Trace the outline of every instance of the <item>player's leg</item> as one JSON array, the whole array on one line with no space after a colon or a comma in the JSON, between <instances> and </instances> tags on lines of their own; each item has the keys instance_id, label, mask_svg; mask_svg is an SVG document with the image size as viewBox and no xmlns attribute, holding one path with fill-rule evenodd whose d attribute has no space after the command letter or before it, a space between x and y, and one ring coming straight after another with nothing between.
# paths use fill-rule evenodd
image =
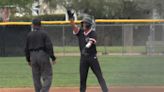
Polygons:
<instances>
[{"instance_id":1,"label":"player's leg","mask_svg":"<svg viewBox=\"0 0 164 92\"><path fill-rule=\"evenodd\" d=\"M42 87L41 78L41 74L42 73L38 72L39 68L34 66L34 65L31 66L33 67L32 70L33 80L34 82L35 92L40 92L40 91Z\"/></svg>"},{"instance_id":2,"label":"player's leg","mask_svg":"<svg viewBox=\"0 0 164 92\"><path fill-rule=\"evenodd\" d=\"M104 80L100 66L96 56L95 57L91 57L90 60L90 65L93 72L96 76L101 87L103 91L104 92L108 92L108 90L105 80Z\"/></svg>"},{"instance_id":3,"label":"player's leg","mask_svg":"<svg viewBox=\"0 0 164 92\"><path fill-rule=\"evenodd\" d=\"M89 66L89 65L86 60L85 61L83 57L81 57L80 62L80 92L85 92L86 90L86 83L88 74Z\"/></svg>"},{"instance_id":4,"label":"player's leg","mask_svg":"<svg viewBox=\"0 0 164 92\"><path fill-rule=\"evenodd\" d=\"M51 64L49 60L49 56L44 52L41 51L40 54L40 58L39 62L40 60L41 71L41 75L43 80L41 92L49 92L50 86L51 88L52 78L52 68Z\"/></svg>"},{"instance_id":5,"label":"player's leg","mask_svg":"<svg viewBox=\"0 0 164 92\"><path fill-rule=\"evenodd\" d=\"M35 52L31 52L31 61L32 71L33 79L35 90L35 92L40 92L41 88L42 88L41 77L40 67L37 62L37 54L39 54Z\"/></svg>"}]
</instances>

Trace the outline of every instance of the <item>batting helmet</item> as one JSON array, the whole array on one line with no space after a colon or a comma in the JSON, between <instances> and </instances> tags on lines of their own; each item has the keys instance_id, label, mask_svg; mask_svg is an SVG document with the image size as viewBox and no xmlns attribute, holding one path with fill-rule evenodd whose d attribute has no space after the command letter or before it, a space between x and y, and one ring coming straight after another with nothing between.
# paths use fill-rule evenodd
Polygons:
<instances>
[{"instance_id":1,"label":"batting helmet","mask_svg":"<svg viewBox=\"0 0 164 92\"><path fill-rule=\"evenodd\" d=\"M84 17L81 22L82 26L84 22L85 24L86 22L86 26L87 28L91 28L91 27L93 23L92 24L92 19L89 17Z\"/></svg>"}]
</instances>

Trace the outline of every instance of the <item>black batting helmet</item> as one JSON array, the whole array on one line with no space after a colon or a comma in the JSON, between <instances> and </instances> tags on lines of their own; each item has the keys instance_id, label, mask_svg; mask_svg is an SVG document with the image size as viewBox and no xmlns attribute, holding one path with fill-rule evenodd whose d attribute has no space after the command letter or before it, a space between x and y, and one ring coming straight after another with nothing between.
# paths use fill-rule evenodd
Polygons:
<instances>
[{"instance_id":1,"label":"black batting helmet","mask_svg":"<svg viewBox=\"0 0 164 92\"><path fill-rule=\"evenodd\" d=\"M81 22L82 25L85 21L86 25L87 28L91 28L91 27L93 23L92 24L92 19L89 17L84 17Z\"/></svg>"}]
</instances>

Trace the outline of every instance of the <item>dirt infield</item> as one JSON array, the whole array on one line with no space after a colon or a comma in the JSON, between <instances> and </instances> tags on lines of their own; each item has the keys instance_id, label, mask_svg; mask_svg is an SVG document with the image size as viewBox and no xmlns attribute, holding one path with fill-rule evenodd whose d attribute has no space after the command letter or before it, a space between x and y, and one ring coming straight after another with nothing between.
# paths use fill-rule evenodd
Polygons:
<instances>
[{"instance_id":1,"label":"dirt infield","mask_svg":"<svg viewBox=\"0 0 164 92\"><path fill-rule=\"evenodd\" d=\"M110 91L108 92L164 92L164 86L143 86L131 87L133 86L127 87L129 86L123 87L115 86L113 87L114 86L110 87ZM56 88L51 88L50 92L79 92L79 88L77 87L54 87ZM34 92L34 89L32 88L0 88L0 92ZM87 92L102 92L100 88L98 87L88 87L87 90Z\"/></svg>"}]
</instances>

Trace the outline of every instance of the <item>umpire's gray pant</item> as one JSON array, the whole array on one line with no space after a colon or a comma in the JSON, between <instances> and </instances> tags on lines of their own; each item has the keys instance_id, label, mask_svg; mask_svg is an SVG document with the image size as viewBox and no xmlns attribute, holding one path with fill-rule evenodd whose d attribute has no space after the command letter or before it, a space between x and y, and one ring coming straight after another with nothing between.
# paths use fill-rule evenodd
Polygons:
<instances>
[{"instance_id":1,"label":"umpire's gray pant","mask_svg":"<svg viewBox=\"0 0 164 92\"><path fill-rule=\"evenodd\" d=\"M51 86L52 78L52 67L50 62L49 57L44 51L40 50L41 51L32 51L30 54L31 63L32 69L33 80L34 82L35 92L49 92L50 86Z\"/></svg>"}]
</instances>

